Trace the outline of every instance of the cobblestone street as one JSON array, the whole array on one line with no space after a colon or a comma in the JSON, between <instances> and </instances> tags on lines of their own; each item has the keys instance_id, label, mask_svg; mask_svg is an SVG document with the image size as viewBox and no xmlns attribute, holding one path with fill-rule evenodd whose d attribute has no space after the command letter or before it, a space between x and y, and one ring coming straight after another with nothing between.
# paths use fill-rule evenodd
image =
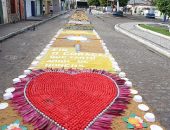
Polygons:
<instances>
[{"instance_id":1,"label":"cobblestone street","mask_svg":"<svg viewBox=\"0 0 170 130\"><path fill-rule=\"evenodd\" d=\"M153 108L154 112L157 116L162 124L168 129L170 129L170 85L169 87L170 82L169 78L170 72L170 60L147 47L140 43L114 30L114 26L119 23L123 23L124 21L129 22L140 22L137 20L133 19L117 18L108 16L98 17L90 16L91 19L93 24L94 24L96 29L99 33L99 34L103 39L112 54L118 62L123 71L127 73L128 76L133 83L134 85L147 103ZM143 21L147 19L142 19ZM140 21L141 23L141 18Z\"/></svg>"},{"instance_id":2,"label":"cobblestone street","mask_svg":"<svg viewBox=\"0 0 170 130\"><path fill-rule=\"evenodd\" d=\"M134 19L126 17L122 18L117 18L110 15L101 16L89 15L89 17L96 30L104 41L110 52L114 56L115 60L119 63L119 65L133 84L135 88L139 91L139 94L143 97L145 102L152 108L154 113L163 126L170 130L170 78L169 80L170 72L170 59L145 46L139 42L136 41L114 30L114 26L119 23L128 22L139 22L139 19ZM12 83L12 79L22 74L24 69L28 68L31 63L34 59L43 49L48 43L57 31L64 26L68 19L71 13L67 13L37 27L35 31L31 30L28 31L13 37L3 42L2 47L2 52L0 52L0 86L0 95L2 96L6 88L10 87ZM140 21L146 21L143 17ZM146 20L151 22L152 20Z\"/></svg>"},{"instance_id":3,"label":"cobblestone street","mask_svg":"<svg viewBox=\"0 0 170 130\"><path fill-rule=\"evenodd\" d=\"M1 76L0 79L1 85L0 90L0 94L2 95L4 92L5 88L6 88L10 87L12 83L12 79L23 73L23 70L29 67L30 64L33 60L43 49L48 43L56 32L65 24L69 16L69 14L64 15L60 16L59 17L46 23L42 25L37 27L35 31L31 31L31 30L24 33L18 35L3 42L2 47L2 52L0 52L0 74L4 76Z\"/></svg>"}]
</instances>

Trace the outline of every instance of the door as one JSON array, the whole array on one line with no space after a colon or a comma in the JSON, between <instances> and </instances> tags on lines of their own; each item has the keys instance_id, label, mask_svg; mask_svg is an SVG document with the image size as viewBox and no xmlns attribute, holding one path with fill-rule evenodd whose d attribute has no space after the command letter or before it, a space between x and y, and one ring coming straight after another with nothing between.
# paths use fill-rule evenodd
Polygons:
<instances>
[{"instance_id":1,"label":"door","mask_svg":"<svg viewBox=\"0 0 170 130\"><path fill-rule=\"evenodd\" d=\"M2 2L0 0L0 24L4 23L3 22L3 11L2 6Z\"/></svg>"},{"instance_id":2,"label":"door","mask_svg":"<svg viewBox=\"0 0 170 130\"><path fill-rule=\"evenodd\" d=\"M44 1L40 0L40 13L42 16L43 12L43 2Z\"/></svg>"},{"instance_id":3,"label":"door","mask_svg":"<svg viewBox=\"0 0 170 130\"><path fill-rule=\"evenodd\" d=\"M40 0L37 0L37 16L41 15L40 14Z\"/></svg>"},{"instance_id":4,"label":"door","mask_svg":"<svg viewBox=\"0 0 170 130\"><path fill-rule=\"evenodd\" d=\"M32 16L35 16L35 1L31 1L31 12Z\"/></svg>"}]
</instances>

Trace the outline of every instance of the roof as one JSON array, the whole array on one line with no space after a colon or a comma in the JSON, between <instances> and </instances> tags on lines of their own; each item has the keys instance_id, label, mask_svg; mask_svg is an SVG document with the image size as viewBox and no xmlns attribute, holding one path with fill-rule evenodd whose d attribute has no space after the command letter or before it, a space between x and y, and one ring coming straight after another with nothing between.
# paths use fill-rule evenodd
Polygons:
<instances>
[{"instance_id":1,"label":"roof","mask_svg":"<svg viewBox=\"0 0 170 130\"><path fill-rule=\"evenodd\" d=\"M146 0L131 0L127 3L130 4L143 4L147 5L151 3Z\"/></svg>"}]
</instances>

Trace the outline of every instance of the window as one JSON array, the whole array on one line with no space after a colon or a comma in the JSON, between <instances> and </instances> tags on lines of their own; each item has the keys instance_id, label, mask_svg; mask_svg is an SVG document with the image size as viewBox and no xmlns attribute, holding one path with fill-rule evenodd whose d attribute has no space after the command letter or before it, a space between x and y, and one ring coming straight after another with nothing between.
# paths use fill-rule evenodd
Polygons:
<instances>
[{"instance_id":1,"label":"window","mask_svg":"<svg viewBox=\"0 0 170 130\"><path fill-rule=\"evenodd\" d=\"M12 15L14 13L16 13L16 11L15 0L10 0L11 7L11 11Z\"/></svg>"}]
</instances>

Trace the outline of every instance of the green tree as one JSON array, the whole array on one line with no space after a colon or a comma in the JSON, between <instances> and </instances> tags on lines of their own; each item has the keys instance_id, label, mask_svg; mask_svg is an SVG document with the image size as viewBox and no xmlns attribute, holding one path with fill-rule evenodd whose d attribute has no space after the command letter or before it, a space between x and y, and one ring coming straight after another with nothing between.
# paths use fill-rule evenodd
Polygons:
<instances>
[{"instance_id":1,"label":"green tree","mask_svg":"<svg viewBox=\"0 0 170 130\"><path fill-rule=\"evenodd\" d=\"M91 6L99 6L100 4L99 0L88 0L88 5Z\"/></svg>"},{"instance_id":2,"label":"green tree","mask_svg":"<svg viewBox=\"0 0 170 130\"><path fill-rule=\"evenodd\" d=\"M164 16L168 15L170 18L170 0L156 0L156 4L159 10Z\"/></svg>"},{"instance_id":3,"label":"green tree","mask_svg":"<svg viewBox=\"0 0 170 130\"><path fill-rule=\"evenodd\" d=\"M107 6L107 0L99 0L101 6Z\"/></svg>"},{"instance_id":4,"label":"green tree","mask_svg":"<svg viewBox=\"0 0 170 130\"><path fill-rule=\"evenodd\" d=\"M121 8L122 7L126 6L129 0L119 0L119 4ZM117 4L117 0L115 0L114 3L115 6Z\"/></svg>"},{"instance_id":5,"label":"green tree","mask_svg":"<svg viewBox=\"0 0 170 130\"><path fill-rule=\"evenodd\" d=\"M98 0L100 1L100 5L103 6L107 6L107 1L108 3L109 7L111 4L112 3L108 0L109 1L105 0ZM129 0L119 0L119 5L122 7L126 6ZM115 0L114 3L116 6L117 1L118 0Z\"/></svg>"},{"instance_id":6,"label":"green tree","mask_svg":"<svg viewBox=\"0 0 170 130\"><path fill-rule=\"evenodd\" d=\"M129 0L119 0L119 5L122 7L126 6Z\"/></svg>"}]
</instances>

